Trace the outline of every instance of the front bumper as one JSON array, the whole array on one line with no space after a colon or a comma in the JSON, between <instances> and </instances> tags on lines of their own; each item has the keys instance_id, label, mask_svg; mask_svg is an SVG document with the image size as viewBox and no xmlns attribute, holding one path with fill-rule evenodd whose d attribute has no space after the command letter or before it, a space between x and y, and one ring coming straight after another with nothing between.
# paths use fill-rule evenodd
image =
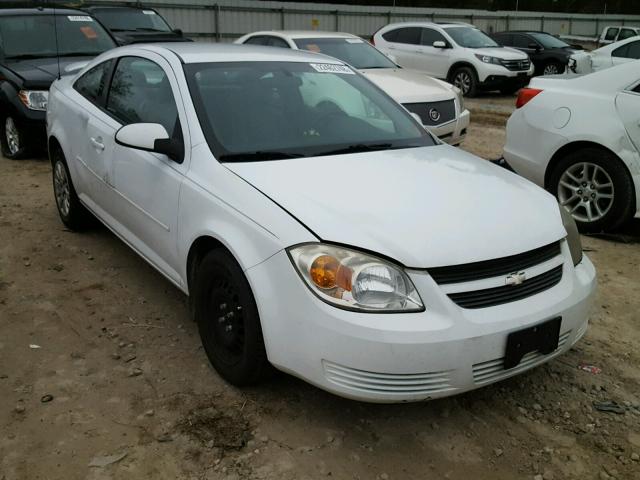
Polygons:
<instances>
[{"instance_id":1,"label":"front bumper","mask_svg":"<svg viewBox=\"0 0 640 480\"><path fill-rule=\"evenodd\" d=\"M434 127L424 125L427 129L441 140L451 145L459 145L466 137L467 129L470 122L470 114L469 110L465 110L460 114L459 114L457 119L446 124Z\"/></svg>"},{"instance_id":2,"label":"front bumper","mask_svg":"<svg viewBox=\"0 0 640 480\"><path fill-rule=\"evenodd\" d=\"M501 65L485 64L479 69L478 74L479 85L481 89L497 89L507 87L522 87L527 85L534 73L535 69L533 62L531 62L528 70L522 71L512 71Z\"/></svg>"},{"instance_id":3,"label":"front bumper","mask_svg":"<svg viewBox=\"0 0 640 480\"><path fill-rule=\"evenodd\" d=\"M323 389L344 397L371 402L398 402L421 401L457 394L507 378L547 361L569 349L586 331L588 313L595 288L595 269L587 257L574 269L565 241L563 243L563 276L560 283L546 291L522 300L485 309L463 309L454 304L425 271L411 271L410 275L426 307L425 312L400 314L367 314L341 310L319 300L302 282L284 250L246 272L258 305L268 358L274 366L301 378ZM508 333L558 316L562 316L561 335L558 350L548 355L529 353L514 369L504 370L502 364Z\"/></svg>"}]
</instances>

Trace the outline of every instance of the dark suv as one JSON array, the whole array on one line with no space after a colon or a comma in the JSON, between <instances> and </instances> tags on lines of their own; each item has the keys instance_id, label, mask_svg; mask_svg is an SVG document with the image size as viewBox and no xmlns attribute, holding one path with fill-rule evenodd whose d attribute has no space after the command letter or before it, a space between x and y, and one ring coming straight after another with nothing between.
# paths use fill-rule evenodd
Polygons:
<instances>
[{"instance_id":1,"label":"dark suv","mask_svg":"<svg viewBox=\"0 0 640 480\"><path fill-rule=\"evenodd\" d=\"M151 8L140 8L124 6L91 6L83 9L100 21L111 33L119 45L126 45L136 43L141 43L187 41L192 41L183 36L182 30L172 29L161 15L155 10Z\"/></svg>"},{"instance_id":2,"label":"dark suv","mask_svg":"<svg viewBox=\"0 0 640 480\"><path fill-rule=\"evenodd\" d=\"M518 49L528 54L535 67L535 73L538 75L550 75L563 73L566 69L569 58L577 49L573 46L548 33L531 31L510 31L492 34L492 38L501 45Z\"/></svg>"},{"instance_id":3,"label":"dark suv","mask_svg":"<svg viewBox=\"0 0 640 480\"><path fill-rule=\"evenodd\" d=\"M111 36L97 21L85 12L71 9L57 9L41 8L21 8L17 9L0 9L0 144L3 156L14 159L27 157L36 147L45 146L45 121L49 86L59 75L63 75L73 67L77 68L99 54L116 46Z\"/></svg>"}]
</instances>

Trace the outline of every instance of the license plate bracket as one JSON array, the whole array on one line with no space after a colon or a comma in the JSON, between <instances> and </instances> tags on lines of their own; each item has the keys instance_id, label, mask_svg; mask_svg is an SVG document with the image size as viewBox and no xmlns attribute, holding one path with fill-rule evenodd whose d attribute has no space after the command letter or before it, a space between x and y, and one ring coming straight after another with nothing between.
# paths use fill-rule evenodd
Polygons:
<instances>
[{"instance_id":1,"label":"license plate bracket","mask_svg":"<svg viewBox=\"0 0 640 480\"><path fill-rule=\"evenodd\" d=\"M536 351L538 351L543 354L550 354L558 348L559 337L562 317L557 317L541 323L518 331L512 332L508 335L504 360L504 369L510 369L516 367L520 362L525 354Z\"/></svg>"}]
</instances>

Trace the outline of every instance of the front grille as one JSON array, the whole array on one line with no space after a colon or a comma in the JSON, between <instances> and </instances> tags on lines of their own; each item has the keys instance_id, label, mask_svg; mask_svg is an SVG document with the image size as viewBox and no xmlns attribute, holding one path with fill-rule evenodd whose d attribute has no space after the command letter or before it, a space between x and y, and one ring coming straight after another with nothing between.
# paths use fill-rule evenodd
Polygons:
<instances>
[{"instance_id":1,"label":"front grille","mask_svg":"<svg viewBox=\"0 0 640 480\"><path fill-rule=\"evenodd\" d=\"M512 71L517 71L528 70L530 67L530 62L529 58L524 60L501 60L501 64L509 70Z\"/></svg>"},{"instance_id":2,"label":"front grille","mask_svg":"<svg viewBox=\"0 0 640 480\"><path fill-rule=\"evenodd\" d=\"M409 111L418 115L425 126L437 126L451 121L456 118L455 107L455 103L453 99L449 100L435 102L415 103L407 103L402 105Z\"/></svg>"},{"instance_id":3,"label":"front grille","mask_svg":"<svg viewBox=\"0 0 640 480\"><path fill-rule=\"evenodd\" d=\"M531 267L542 263L553 258L561 253L560 245L559 241L521 254L495 259L454 266L440 267L428 269L428 272L435 281L440 285L444 284L459 283L472 281L505 275Z\"/></svg>"},{"instance_id":4,"label":"front grille","mask_svg":"<svg viewBox=\"0 0 640 480\"><path fill-rule=\"evenodd\" d=\"M473 291L454 293L448 295L451 300L461 307L469 309L485 308L519 300L526 298L546 290L554 286L559 283L562 277L563 265L558 266L546 272L529 279L525 280L519 285L508 285Z\"/></svg>"},{"instance_id":5,"label":"front grille","mask_svg":"<svg viewBox=\"0 0 640 480\"><path fill-rule=\"evenodd\" d=\"M433 372L429 373L399 374L369 372L339 365L325 360L323 364L326 378L332 383L350 389L368 393L387 394L414 394L427 396L436 393L446 392L455 389L451 384L450 371Z\"/></svg>"},{"instance_id":6,"label":"front grille","mask_svg":"<svg viewBox=\"0 0 640 480\"><path fill-rule=\"evenodd\" d=\"M571 334L571 330L559 335L558 348L550 354L546 355L538 351L532 352L525 354L519 364L513 368L505 370L504 365L504 357L475 364L472 366L474 382L479 385L495 382L507 377L523 371L542 363L561 350L567 342Z\"/></svg>"}]
</instances>

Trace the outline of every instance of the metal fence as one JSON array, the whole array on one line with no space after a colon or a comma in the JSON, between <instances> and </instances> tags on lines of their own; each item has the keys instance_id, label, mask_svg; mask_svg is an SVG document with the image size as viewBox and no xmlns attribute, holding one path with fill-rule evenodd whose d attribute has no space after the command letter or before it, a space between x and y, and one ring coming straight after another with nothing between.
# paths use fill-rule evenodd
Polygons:
<instances>
[{"instance_id":1,"label":"metal fence","mask_svg":"<svg viewBox=\"0 0 640 480\"><path fill-rule=\"evenodd\" d=\"M248 32L259 30L275 30L286 29L339 31L348 32L364 37L369 37L379 28L389 23L411 21L433 21L440 22L453 21L470 23L488 32L511 30L543 30L555 35L591 37L597 37L605 25L619 25L640 26L640 16L568 14L534 12L492 11L456 9L391 7L282 2L267 2L243 0L152 0L148 1L86 0L92 4L121 4L145 6L155 8L176 28L180 28L189 36L197 40L208 41L230 41Z\"/></svg>"}]
</instances>

